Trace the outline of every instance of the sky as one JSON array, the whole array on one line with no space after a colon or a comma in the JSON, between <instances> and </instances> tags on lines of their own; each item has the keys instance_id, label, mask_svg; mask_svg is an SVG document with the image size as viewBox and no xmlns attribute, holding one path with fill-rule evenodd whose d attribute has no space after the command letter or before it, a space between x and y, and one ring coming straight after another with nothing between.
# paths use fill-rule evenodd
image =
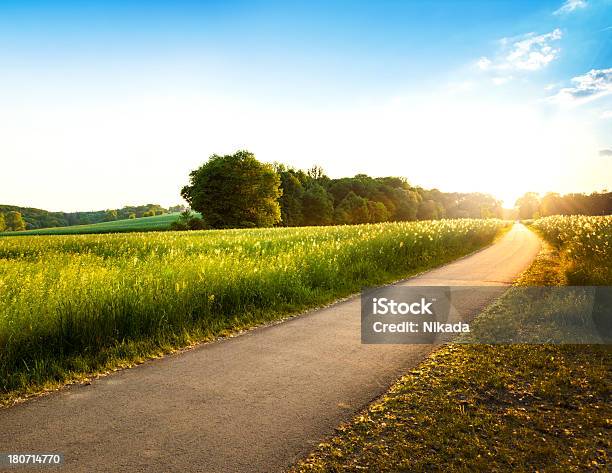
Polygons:
<instances>
[{"instance_id":1,"label":"sky","mask_svg":"<svg viewBox=\"0 0 612 473\"><path fill-rule=\"evenodd\" d=\"M182 203L179 191L192 171L211 156L248 148L263 162L281 162L301 169L320 164L331 178L359 174L404 176L414 185L446 191L492 193L509 207L525 191L590 192L612 187L612 0L496 1L250 1L59 1L5 0L0 3L0 203L64 211L95 210L156 202L166 206Z\"/></svg>"}]
</instances>

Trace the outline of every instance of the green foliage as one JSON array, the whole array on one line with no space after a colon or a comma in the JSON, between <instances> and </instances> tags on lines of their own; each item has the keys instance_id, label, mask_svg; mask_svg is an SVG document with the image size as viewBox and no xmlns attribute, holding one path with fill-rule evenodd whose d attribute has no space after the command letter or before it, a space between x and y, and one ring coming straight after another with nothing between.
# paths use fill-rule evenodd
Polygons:
<instances>
[{"instance_id":1,"label":"green foliage","mask_svg":"<svg viewBox=\"0 0 612 473\"><path fill-rule=\"evenodd\" d=\"M316 182L312 182L305 190L302 204L303 224L308 226L329 225L333 224L333 203L329 195L326 191L323 186Z\"/></svg>"},{"instance_id":2,"label":"green foliage","mask_svg":"<svg viewBox=\"0 0 612 473\"><path fill-rule=\"evenodd\" d=\"M6 228L6 223L5 218L3 213L0 213L0 232L1 232L5 231L7 227Z\"/></svg>"},{"instance_id":3,"label":"green foliage","mask_svg":"<svg viewBox=\"0 0 612 473\"><path fill-rule=\"evenodd\" d=\"M337 223L346 224L355 224L368 223L370 220L368 205L369 201L362 197L357 196L353 191L350 191L342 200L336 209L336 219Z\"/></svg>"},{"instance_id":4,"label":"green foliage","mask_svg":"<svg viewBox=\"0 0 612 473\"><path fill-rule=\"evenodd\" d=\"M281 168L276 170L279 174L281 181L282 194L279 199L279 203L281 211L281 225L286 226L300 226L303 222L303 208L304 188L298 172Z\"/></svg>"},{"instance_id":5,"label":"green foliage","mask_svg":"<svg viewBox=\"0 0 612 473\"><path fill-rule=\"evenodd\" d=\"M505 223L497 220L441 220L434 222L393 223L357 226L223 230L187 233L179 232L0 238L0 387L1 392L22 391L50 380L63 381L84 370L95 371L111 364L109 353L130 351L126 347L139 347L149 355L157 353L164 347L182 345L194 339L204 339L271 320L357 292L363 286L389 282L446 262L490 243ZM146 219L124 220L133 225Z\"/></svg>"},{"instance_id":6,"label":"green foliage","mask_svg":"<svg viewBox=\"0 0 612 473\"><path fill-rule=\"evenodd\" d=\"M432 220L440 218L443 216L444 210L440 204L433 200L425 200L420 202L417 213L417 218L420 220Z\"/></svg>"},{"instance_id":7,"label":"green foliage","mask_svg":"<svg viewBox=\"0 0 612 473\"><path fill-rule=\"evenodd\" d=\"M282 193L280 189L280 178L271 165L260 163L253 154L247 151L239 151L232 155L213 155L205 164L190 173L190 184L182 189L181 194L191 207L202 214L207 226L216 228L268 227L280 222L281 217L278 199Z\"/></svg>"},{"instance_id":8,"label":"green foliage","mask_svg":"<svg viewBox=\"0 0 612 473\"><path fill-rule=\"evenodd\" d=\"M187 207L183 205L176 205L168 208L168 212L173 213L181 213L187 210Z\"/></svg>"},{"instance_id":9,"label":"green foliage","mask_svg":"<svg viewBox=\"0 0 612 473\"><path fill-rule=\"evenodd\" d=\"M179 219L171 224L170 229L178 231L193 230L202 230L207 228L204 220L196 214L189 210L184 210L181 214Z\"/></svg>"},{"instance_id":10,"label":"green foliage","mask_svg":"<svg viewBox=\"0 0 612 473\"><path fill-rule=\"evenodd\" d=\"M369 201L367 202L368 212L368 222L377 223L384 222L389 220L390 216L389 212L385 206L382 202Z\"/></svg>"},{"instance_id":11,"label":"green foliage","mask_svg":"<svg viewBox=\"0 0 612 473\"><path fill-rule=\"evenodd\" d=\"M361 174L351 178L334 179L329 182L329 191L334 200L337 223L355 223L370 222L415 220L419 200L418 191L412 189L405 179L389 177L381 178L374 178ZM364 203L361 199L365 199Z\"/></svg>"},{"instance_id":12,"label":"green foliage","mask_svg":"<svg viewBox=\"0 0 612 473\"><path fill-rule=\"evenodd\" d=\"M529 193L525 194L517 200L516 205L519 211L519 218L526 219L557 215L608 215L612 214L612 192L603 192L599 193L595 192L588 195L575 193L563 195L556 193L547 193L541 200L536 193Z\"/></svg>"},{"instance_id":13,"label":"green foliage","mask_svg":"<svg viewBox=\"0 0 612 473\"><path fill-rule=\"evenodd\" d=\"M414 190L401 188L394 188L392 201L394 205L392 209L392 219L399 221L411 221L416 219L419 203L421 202L422 198L419 193Z\"/></svg>"},{"instance_id":14,"label":"green foliage","mask_svg":"<svg viewBox=\"0 0 612 473\"><path fill-rule=\"evenodd\" d=\"M501 203L489 195L477 193L464 194L443 192L411 187L405 179L396 177L375 178L362 174L349 178L330 179L319 165L305 171L297 170L278 163L271 166L280 179L281 194L277 199L280 212L280 221L274 221L281 226L319 226L323 225L375 223L387 221L401 221L438 219L446 217L455 218L500 218L502 214ZM250 153L243 151L230 156L214 156L201 168L191 173L191 184L183 189L183 195L195 209L202 212L206 221L214 227L262 226L251 219L246 221L241 215L235 216L236 209L246 207L253 199L247 194L257 187L245 177L246 173L236 169L242 158L255 159Z\"/></svg>"},{"instance_id":15,"label":"green foliage","mask_svg":"<svg viewBox=\"0 0 612 473\"><path fill-rule=\"evenodd\" d=\"M22 231L26 229L26 224L20 212L16 211L9 211L5 217L5 226L8 231Z\"/></svg>"},{"instance_id":16,"label":"green foliage","mask_svg":"<svg viewBox=\"0 0 612 473\"><path fill-rule=\"evenodd\" d=\"M118 219L118 215L116 210L107 210L106 213L104 220L106 222L114 221Z\"/></svg>"},{"instance_id":17,"label":"green foliage","mask_svg":"<svg viewBox=\"0 0 612 473\"><path fill-rule=\"evenodd\" d=\"M411 187L405 179L396 177L375 178L362 174L349 178L329 179L320 167L316 166L306 172L289 168L276 164L276 169L280 176L283 195L280 199L283 226L374 223L385 221L398 221L425 220L445 218L498 218L502 216L501 203L489 195L478 193L444 193L435 189L429 190Z\"/></svg>"}]
</instances>

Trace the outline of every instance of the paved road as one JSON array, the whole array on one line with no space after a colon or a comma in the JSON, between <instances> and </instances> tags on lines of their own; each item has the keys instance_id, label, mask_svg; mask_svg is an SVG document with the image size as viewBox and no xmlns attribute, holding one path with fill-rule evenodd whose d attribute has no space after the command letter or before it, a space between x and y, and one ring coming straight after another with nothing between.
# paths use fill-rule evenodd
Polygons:
<instances>
[{"instance_id":1,"label":"paved road","mask_svg":"<svg viewBox=\"0 0 612 473\"><path fill-rule=\"evenodd\" d=\"M350 418L370 401L381 394L402 374L419 363L432 349L427 345L361 345L360 340L360 304L358 296L329 307L311 312L283 323L254 330L242 336L201 346L183 353L163 358L96 380L89 385L75 386L0 411L0 451L60 452L65 454L66 464L62 471L95 472L101 471L124 472L208 472L279 471L306 453L340 423ZM529 265L539 249L539 240L522 225L516 226L498 243L470 256L401 283L427 285L496 285L510 283L515 276Z\"/></svg>"}]
</instances>

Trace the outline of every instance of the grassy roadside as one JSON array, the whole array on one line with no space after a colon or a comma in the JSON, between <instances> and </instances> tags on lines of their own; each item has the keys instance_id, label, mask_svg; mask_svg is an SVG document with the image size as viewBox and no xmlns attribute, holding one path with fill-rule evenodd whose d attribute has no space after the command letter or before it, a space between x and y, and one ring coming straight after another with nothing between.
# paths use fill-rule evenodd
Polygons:
<instances>
[{"instance_id":1,"label":"grassy roadside","mask_svg":"<svg viewBox=\"0 0 612 473\"><path fill-rule=\"evenodd\" d=\"M573 285L612 285L612 215L607 216L554 216L542 218L531 222L530 227L545 239L555 248L559 250L562 257L568 284Z\"/></svg>"},{"instance_id":2,"label":"grassy roadside","mask_svg":"<svg viewBox=\"0 0 612 473\"><path fill-rule=\"evenodd\" d=\"M123 236L86 237L44 240L32 238L40 247L34 247L25 239L14 239L23 246L5 248L6 260L0 259L0 286L4 281L6 313L4 331L0 330L0 345L5 340L14 344L0 353L0 404L9 405L26 397L120 369L194 345L282 319L355 293L364 285L389 283L446 263L488 245L508 230L508 226L491 227L486 234L464 237L448 228L447 237L437 242L426 233L415 235L415 244L402 245L408 227L395 225L385 226L390 233L381 233L378 226L330 229L282 230L289 238L272 238L265 232L176 233ZM330 232L346 234L344 240L324 238ZM305 238L293 238L296 233L308 233ZM365 232L375 232L369 240ZM259 247L265 244L266 256ZM64 329L54 338L58 327ZM218 241L210 241L216 234Z\"/></svg>"},{"instance_id":3,"label":"grassy roadside","mask_svg":"<svg viewBox=\"0 0 612 473\"><path fill-rule=\"evenodd\" d=\"M612 352L609 346L578 345L446 345L394 385L391 390L349 423L338 428L336 434L308 457L292 468L292 472L384 471L443 471L447 472L498 471L609 471L611 442L612 410L610 399L612 388ZM523 285L565 285L568 260L556 249L547 246L517 283Z\"/></svg>"}]
</instances>

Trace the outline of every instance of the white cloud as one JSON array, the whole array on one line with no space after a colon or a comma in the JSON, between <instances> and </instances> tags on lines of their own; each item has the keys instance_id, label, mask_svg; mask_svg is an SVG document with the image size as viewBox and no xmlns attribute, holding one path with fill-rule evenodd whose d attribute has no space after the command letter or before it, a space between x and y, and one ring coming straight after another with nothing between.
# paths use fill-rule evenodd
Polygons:
<instances>
[{"instance_id":1,"label":"white cloud","mask_svg":"<svg viewBox=\"0 0 612 473\"><path fill-rule=\"evenodd\" d=\"M562 36L562 31L558 28L549 33L540 35L529 34L525 39L515 42L511 51L506 57L507 66L514 69L534 71L544 67L554 60L558 56L559 48L553 48L549 42L560 40Z\"/></svg>"},{"instance_id":2,"label":"white cloud","mask_svg":"<svg viewBox=\"0 0 612 473\"><path fill-rule=\"evenodd\" d=\"M566 0L564 4L560 8L556 10L553 14L560 15L573 12L575 10L584 8L587 6L587 2L584 0Z\"/></svg>"},{"instance_id":3,"label":"white cloud","mask_svg":"<svg viewBox=\"0 0 612 473\"><path fill-rule=\"evenodd\" d=\"M603 149L599 151L599 156L612 157L612 149Z\"/></svg>"},{"instance_id":4,"label":"white cloud","mask_svg":"<svg viewBox=\"0 0 612 473\"><path fill-rule=\"evenodd\" d=\"M602 112L601 117L603 119L612 119L612 110L609 110Z\"/></svg>"},{"instance_id":5,"label":"white cloud","mask_svg":"<svg viewBox=\"0 0 612 473\"><path fill-rule=\"evenodd\" d=\"M612 93L612 68L598 70L594 69L582 75L570 79L574 85L571 87L562 88L558 93L548 98L553 102L561 104L578 104L590 101Z\"/></svg>"},{"instance_id":6,"label":"white cloud","mask_svg":"<svg viewBox=\"0 0 612 473\"><path fill-rule=\"evenodd\" d=\"M502 50L498 55L497 59L493 60L483 56L478 60L477 65L481 70L506 71L536 71L542 69L557 58L560 52L560 48L554 47L553 42L560 40L562 37L562 31L558 28L548 33L537 35L533 33L529 33L519 38L512 39L506 38L501 39L500 43Z\"/></svg>"}]
</instances>

